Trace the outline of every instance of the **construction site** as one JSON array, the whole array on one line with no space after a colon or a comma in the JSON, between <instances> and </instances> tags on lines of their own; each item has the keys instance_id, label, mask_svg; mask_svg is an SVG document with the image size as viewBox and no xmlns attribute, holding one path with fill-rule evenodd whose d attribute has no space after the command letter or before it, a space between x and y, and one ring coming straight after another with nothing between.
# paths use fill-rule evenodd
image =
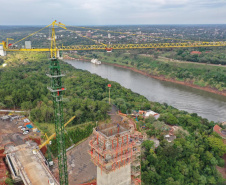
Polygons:
<instances>
[{"instance_id":1,"label":"construction site","mask_svg":"<svg viewBox=\"0 0 226 185\"><path fill-rule=\"evenodd\" d=\"M31 46L23 48L16 48L15 44L33 35L39 31L35 32L11 45L4 41L0 45L0 54L5 56L7 51L14 52L35 51L50 52L50 61L49 70L47 75L51 82L48 88L52 97L54 113L53 119L55 126L55 133L45 141L41 141L41 133L36 130L34 132L26 128L30 125L35 128L34 124L25 124L27 118L23 118L18 115L2 115L2 120L0 120L0 140L1 144L0 149L0 176L3 181L7 178L7 171L10 172L12 179L18 184L31 185L56 185L58 184L65 185L69 184L74 185L133 185L141 185L141 143L148 138L147 136L136 131L136 125L132 118L128 118L123 114L117 112L111 113L111 122L98 125L93 128L93 132L91 136L74 148L66 149L65 140L64 128L68 123L64 124L63 113L63 93L66 89L62 84L62 77L66 75L61 74L60 63L58 60L60 51L81 50L105 50L110 53L113 49L159 48L190 47L201 47L226 46L226 42L203 42L159 43L137 44L119 44L107 45L102 43L99 45L56 46L55 26L67 30L64 24L53 21L50 25L46 26L52 28L51 44L51 48L32 48ZM45 157L47 148L46 146L52 138L56 138L57 146L57 158L52 161L47 161ZM109 105L110 103L110 85L109 87ZM153 114L158 117L159 115Z\"/></svg>"},{"instance_id":2,"label":"construction site","mask_svg":"<svg viewBox=\"0 0 226 185\"><path fill-rule=\"evenodd\" d=\"M90 152L91 158L93 162L97 167L97 184L100 185L110 184L115 185L125 185L136 184L140 184L140 175L141 177L140 170L140 145L138 138L134 138L132 134L128 122L123 122L121 123L115 123L103 125L99 127L93 129L93 134L92 138L89 143L90 147L91 147Z\"/></svg>"},{"instance_id":3,"label":"construction site","mask_svg":"<svg viewBox=\"0 0 226 185\"><path fill-rule=\"evenodd\" d=\"M112 122L107 124L103 124L93 128L93 134L83 142L67 152L67 160L69 184L98 184L102 185L113 184L128 185L132 184L136 185L141 184L140 159L140 145L144 138L137 135L135 135L134 123L130 120L123 116L119 115L115 112L115 114L111 114ZM0 137L1 141L1 171L3 172L10 171L11 176L15 183L28 185L29 184L39 185L52 184L59 184L59 180L57 160L55 158L53 168L49 163L45 157L47 149L46 146L37 151L38 146L41 146L41 134L38 132L32 132L27 135L23 135L18 128L23 123L22 119L16 119L14 120L8 119L6 120L0 120L1 133Z\"/></svg>"}]
</instances>

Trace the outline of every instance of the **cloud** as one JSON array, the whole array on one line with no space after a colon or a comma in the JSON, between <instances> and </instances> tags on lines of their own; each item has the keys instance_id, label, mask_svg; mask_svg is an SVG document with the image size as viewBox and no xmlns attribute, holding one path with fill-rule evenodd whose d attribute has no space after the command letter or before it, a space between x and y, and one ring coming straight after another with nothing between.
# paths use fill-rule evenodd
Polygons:
<instances>
[{"instance_id":1,"label":"cloud","mask_svg":"<svg viewBox=\"0 0 226 185\"><path fill-rule=\"evenodd\" d=\"M199 23L225 23L224 17L226 16L226 12L222 11L226 8L226 0L149 0L84 0L80 1L72 0L9 0L11 1L1 0L1 7L7 7L5 8L1 8L0 15L0 24L49 24L52 20L56 19L67 24L81 25L108 24L157 24L155 23L164 24Z\"/></svg>"}]
</instances>

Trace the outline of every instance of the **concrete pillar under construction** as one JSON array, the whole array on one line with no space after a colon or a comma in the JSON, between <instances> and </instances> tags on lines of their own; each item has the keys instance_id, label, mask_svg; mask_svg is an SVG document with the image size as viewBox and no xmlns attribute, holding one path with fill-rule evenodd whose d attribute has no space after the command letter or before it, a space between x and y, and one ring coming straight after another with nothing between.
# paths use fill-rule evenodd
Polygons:
<instances>
[{"instance_id":1,"label":"concrete pillar under construction","mask_svg":"<svg viewBox=\"0 0 226 185\"><path fill-rule=\"evenodd\" d=\"M97 185L131 185L131 167L130 163L127 165L110 172L111 173L105 173L105 171L102 171L97 165Z\"/></svg>"},{"instance_id":2,"label":"concrete pillar under construction","mask_svg":"<svg viewBox=\"0 0 226 185\"><path fill-rule=\"evenodd\" d=\"M97 167L97 185L131 185L132 183L140 178L140 169L138 169L139 165L139 153L140 151L139 146L136 145L136 141L133 139L131 137L130 127L128 123L120 122L121 123L104 124L93 129L93 134L91 139L89 143L90 147L89 153L93 162ZM136 163L136 166L134 167L133 163Z\"/></svg>"},{"instance_id":3,"label":"concrete pillar under construction","mask_svg":"<svg viewBox=\"0 0 226 185\"><path fill-rule=\"evenodd\" d=\"M0 56L6 56L6 51L3 50L3 46L0 46Z\"/></svg>"}]
</instances>

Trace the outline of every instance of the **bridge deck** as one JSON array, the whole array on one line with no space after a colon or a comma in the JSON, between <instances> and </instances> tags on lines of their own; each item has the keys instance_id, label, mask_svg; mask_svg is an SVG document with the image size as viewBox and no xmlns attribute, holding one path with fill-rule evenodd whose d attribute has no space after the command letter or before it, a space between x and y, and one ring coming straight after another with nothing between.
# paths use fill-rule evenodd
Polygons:
<instances>
[{"instance_id":1,"label":"bridge deck","mask_svg":"<svg viewBox=\"0 0 226 185\"><path fill-rule=\"evenodd\" d=\"M19 177L20 176L23 181L25 185L27 184L38 185L48 185L49 183L48 184L49 178L53 180L55 185L56 185L60 184L57 182L48 168L45 163L45 159L41 152L37 152L37 154L33 154L32 150L34 146L31 142L25 142L27 143L22 145L16 146L11 146L8 150L7 158L8 160L7 162L9 163L9 159L8 158L10 158L11 164L15 170L15 171Z\"/></svg>"}]
</instances>

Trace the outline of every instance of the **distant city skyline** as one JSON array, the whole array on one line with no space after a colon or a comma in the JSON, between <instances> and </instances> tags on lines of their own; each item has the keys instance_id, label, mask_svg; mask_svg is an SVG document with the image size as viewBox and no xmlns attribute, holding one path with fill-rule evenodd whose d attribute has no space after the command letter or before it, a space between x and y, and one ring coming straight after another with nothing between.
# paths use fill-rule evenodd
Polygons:
<instances>
[{"instance_id":1,"label":"distant city skyline","mask_svg":"<svg viewBox=\"0 0 226 185\"><path fill-rule=\"evenodd\" d=\"M85 0L81 1L69 0L11 0L9 1L1 0L0 25L45 25L50 24L54 19L68 25L120 25L127 24L125 25L148 24L225 24L226 10L226 1L224 0L167 0L107 0Z\"/></svg>"}]
</instances>

